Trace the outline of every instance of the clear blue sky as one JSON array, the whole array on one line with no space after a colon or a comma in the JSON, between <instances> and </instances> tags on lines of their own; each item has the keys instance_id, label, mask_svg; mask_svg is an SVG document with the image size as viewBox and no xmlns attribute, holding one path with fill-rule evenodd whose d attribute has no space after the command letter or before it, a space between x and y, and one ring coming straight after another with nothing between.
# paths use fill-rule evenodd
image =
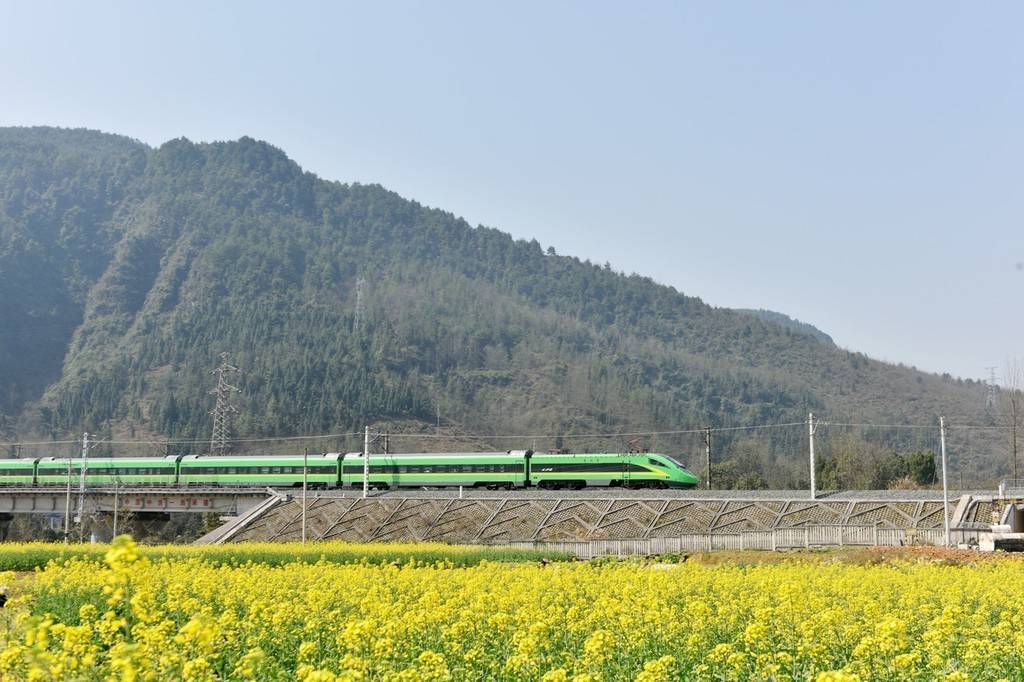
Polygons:
<instances>
[{"instance_id":1,"label":"clear blue sky","mask_svg":"<svg viewBox=\"0 0 1024 682\"><path fill-rule=\"evenodd\" d=\"M298 3L57 3L5 2L0 29L0 125L56 124L122 133L155 145L177 136L209 140L254 136L278 145L306 168L328 179L380 183L406 196L575 255L648 275L719 306L772 308L816 324L846 347L930 370L977 377L1009 357L1024 356L1024 189L1021 182L1024 163L1024 5L1017 3L862 2L714 3Z\"/></svg>"}]
</instances>

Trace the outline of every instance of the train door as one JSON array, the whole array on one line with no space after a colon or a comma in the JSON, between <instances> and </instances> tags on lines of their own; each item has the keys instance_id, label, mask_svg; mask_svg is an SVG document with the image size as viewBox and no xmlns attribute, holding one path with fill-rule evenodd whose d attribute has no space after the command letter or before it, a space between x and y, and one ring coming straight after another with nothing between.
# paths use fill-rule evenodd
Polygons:
<instances>
[{"instance_id":1,"label":"train door","mask_svg":"<svg viewBox=\"0 0 1024 682\"><path fill-rule=\"evenodd\" d=\"M621 456L622 478L622 483L623 487L630 487L630 474L629 457L624 455Z\"/></svg>"}]
</instances>

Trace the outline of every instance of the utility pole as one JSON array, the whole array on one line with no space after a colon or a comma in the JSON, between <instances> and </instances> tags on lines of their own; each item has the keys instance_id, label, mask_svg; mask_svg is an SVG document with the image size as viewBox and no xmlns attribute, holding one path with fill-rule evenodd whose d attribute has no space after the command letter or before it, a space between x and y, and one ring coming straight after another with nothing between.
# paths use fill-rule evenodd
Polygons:
<instances>
[{"instance_id":1,"label":"utility pole","mask_svg":"<svg viewBox=\"0 0 1024 682\"><path fill-rule=\"evenodd\" d=\"M80 537L80 541L84 541L84 505L86 490L86 475L88 462L89 438L88 432L83 433L80 470L79 497L77 511L77 520L79 525Z\"/></svg>"},{"instance_id":2,"label":"utility pole","mask_svg":"<svg viewBox=\"0 0 1024 682\"><path fill-rule=\"evenodd\" d=\"M366 425L364 435L363 462L363 496L364 498L368 497L369 487L369 448L370 442L369 427Z\"/></svg>"},{"instance_id":3,"label":"utility pole","mask_svg":"<svg viewBox=\"0 0 1024 682\"><path fill-rule=\"evenodd\" d=\"M813 413L809 413L808 421L809 441L810 477L810 496L812 500L816 499L816 468L814 444L814 437L816 429Z\"/></svg>"},{"instance_id":4,"label":"utility pole","mask_svg":"<svg viewBox=\"0 0 1024 682\"><path fill-rule=\"evenodd\" d=\"M303 477L302 500L302 528L301 532L302 544L305 545L307 536L306 526L307 510L307 496L308 474L308 447L304 448L303 463Z\"/></svg>"},{"instance_id":5,"label":"utility pole","mask_svg":"<svg viewBox=\"0 0 1024 682\"><path fill-rule=\"evenodd\" d=\"M711 468L712 446L712 431L711 427L706 427L704 431L704 437L706 460L706 485L707 489L711 489Z\"/></svg>"},{"instance_id":6,"label":"utility pole","mask_svg":"<svg viewBox=\"0 0 1024 682\"><path fill-rule=\"evenodd\" d=\"M229 402L231 394L240 392L240 389L228 382L226 375L239 372L238 368L228 363L229 355L226 351L220 354L221 362L219 367L210 371L218 377L216 387L209 392L217 398L214 409L211 413L213 417L213 428L211 440L211 453L222 455L226 453L230 431L230 419L233 414L237 414L237 408Z\"/></svg>"},{"instance_id":7,"label":"utility pole","mask_svg":"<svg viewBox=\"0 0 1024 682\"><path fill-rule=\"evenodd\" d=\"M950 546L950 532L949 509L948 491L947 482L947 468L945 426L944 417L940 416L940 442L942 473L944 521L944 535L946 548Z\"/></svg>"}]
</instances>

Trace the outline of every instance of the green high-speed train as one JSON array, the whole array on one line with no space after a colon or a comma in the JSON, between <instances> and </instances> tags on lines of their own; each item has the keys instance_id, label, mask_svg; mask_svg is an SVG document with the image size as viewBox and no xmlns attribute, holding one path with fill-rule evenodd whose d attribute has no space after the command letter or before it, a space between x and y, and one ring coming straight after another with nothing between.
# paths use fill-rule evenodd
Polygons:
<instances>
[{"instance_id":1,"label":"green high-speed train","mask_svg":"<svg viewBox=\"0 0 1024 682\"><path fill-rule=\"evenodd\" d=\"M527 450L499 452L370 454L368 484L377 489L436 487L579 489L590 486L637 488L693 488L699 481L681 462L669 455L654 453L607 453L551 454ZM138 485L161 486L301 486L305 467L302 456L228 456L192 455L187 456L90 458L84 463L86 486ZM68 485L69 477L76 486L82 478L83 459L46 457L33 459L0 459L0 485L13 486ZM364 480L364 460L361 453L323 453L309 456L305 466L306 481L313 488L362 487Z\"/></svg>"}]
</instances>

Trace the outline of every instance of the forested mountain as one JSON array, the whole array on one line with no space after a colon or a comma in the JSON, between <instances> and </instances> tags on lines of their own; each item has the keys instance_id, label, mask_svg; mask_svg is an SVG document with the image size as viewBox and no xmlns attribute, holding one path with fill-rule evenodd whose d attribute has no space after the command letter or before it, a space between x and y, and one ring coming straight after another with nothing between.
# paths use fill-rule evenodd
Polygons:
<instances>
[{"instance_id":1,"label":"forested mountain","mask_svg":"<svg viewBox=\"0 0 1024 682\"><path fill-rule=\"evenodd\" d=\"M809 409L838 421L930 423L939 412L968 423L991 422L981 384L885 364L837 347L827 336L765 314L719 309L644 277L624 275L463 220L373 185L331 183L302 170L280 150L251 138L202 145L178 138L154 149L131 139L84 130L7 128L0 130L0 412L5 439L65 436L87 430L136 438L200 439L209 435L213 367L224 350L240 369L236 433L257 436L354 431L369 423L416 430L437 423L472 434L570 434L740 425L803 420ZM798 428L768 438L767 466L798 470L807 434ZM692 443L683 437L662 439L657 446L692 451ZM968 470L995 471L1002 465L978 458ZM907 434L881 430L871 437L897 439ZM510 446L481 436L482 445Z\"/></svg>"},{"instance_id":2,"label":"forested mountain","mask_svg":"<svg viewBox=\"0 0 1024 682\"><path fill-rule=\"evenodd\" d=\"M775 311L760 309L734 309L740 313L747 314L789 329L795 332L809 335L824 343L833 344L833 340L829 335L812 325L795 319L787 315Z\"/></svg>"}]
</instances>

